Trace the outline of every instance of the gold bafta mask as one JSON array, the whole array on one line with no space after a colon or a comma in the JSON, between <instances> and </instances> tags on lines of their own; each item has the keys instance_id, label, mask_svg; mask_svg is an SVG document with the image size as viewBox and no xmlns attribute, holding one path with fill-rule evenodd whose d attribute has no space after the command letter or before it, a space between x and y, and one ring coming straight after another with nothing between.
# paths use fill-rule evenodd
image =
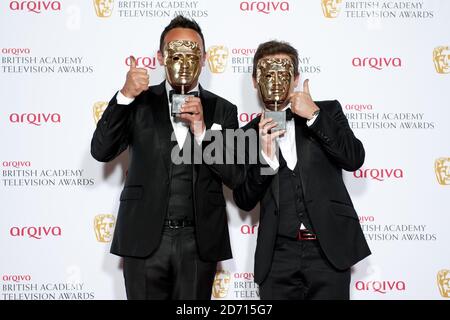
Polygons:
<instances>
[{"instance_id":1,"label":"gold bafta mask","mask_svg":"<svg viewBox=\"0 0 450 320\"><path fill-rule=\"evenodd\" d=\"M210 69L212 73L222 73L225 71L229 54L228 48L225 48L227 47L220 45L216 45L218 46L213 46L209 48L208 53L208 64Z\"/></svg>"},{"instance_id":2,"label":"gold bafta mask","mask_svg":"<svg viewBox=\"0 0 450 320\"><path fill-rule=\"evenodd\" d=\"M436 72L440 73L441 74L446 74L450 73L450 50L449 46L438 46L440 47L436 47L433 51L433 61L435 66Z\"/></svg>"},{"instance_id":3,"label":"gold bafta mask","mask_svg":"<svg viewBox=\"0 0 450 320\"><path fill-rule=\"evenodd\" d=\"M340 7L342 0L321 0L321 4L324 16L327 18L335 18L339 15L340 9Z\"/></svg>"},{"instance_id":4,"label":"gold bafta mask","mask_svg":"<svg viewBox=\"0 0 450 320\"><path fill-rule=\"evenodd\" d=\"M98 242L102 242L106 243L111 241L112 239L113 232L115 223L115 219L114 215L110 214L100 214L94 217L94 228L96 237Z\"/></svg>"},{"instance_id":5,"label":"gold bafta mask","mask_svg":"<svg viewBox=\"0 0 450 320\"><path fill-rule=\"evenodd\" d=\"M437 179L439 184L444 185L450 185L450 158L440 158L435 161L435 171Z\"/></svg>"},{"instance_id":6,"label":"gold bafta mask","mask_svg":"<svg viewBox=\"0 0 450 320\"><path fill-rule=\"evenodd\" d=\"M441 296L445 298L450 298L450 270L440 270L437 275L437 282Z\"/></svg>"},{"instance_id":7,"label":"gold bafta mask","mask_svg":"<svg viewBox=\"0 0 450 320\"><path fill-rule=\"evenodd\" d=\"M282 107L288 98L291 88L294 83L294 68L291 59L287 58L263 58L259 60L257 65L256 80L258 84L258 89L264 104L268 109L272 110Z\"/></svg>"},{"instance_id":8,"label":"gold bafta mask","mask_svg":"<svg viewBox=\"0 0 450 320\"><path fill-rule=\"evenodd\" d=\"M94 6L98 17L109 17L112 15L114 4L114 0L94 0Z\"/></svg>"},{"instance_id":9,"label":"gold bafta mask","mask_svg":"<svg viewBox=\"0 0 450 320\"><path fill-rule=\"evenodd\" d=\"M99 123L98 122L101 118L108 105L108 102L100 101L101 102L96 102L93 107L93 113L95 124Z\"/></svg>"},{"instance_id":10,"label":"gold bafta mask","mask_svg":"<svg viewBox=\"0 0 450 320\"><path fill-rule=\"evenodd\" d=\"M213 297L216 298L224 298L227 296L229 288L230 280L230 273L229 271L221 270L217 270L216 273L215 278L213 284Z\"/></svg>"},{"instance_id":11,"label":"gold bafta mask","mask_svg":"<svg viewBox=\"0 0 450 320\"><path fill-rule=\"evenodd\" d=\"M185 40L175 40L166 44L164 48L164 62L167 80L176 89L183 87L189 88L197 81L201 70L201 65L202 51L200 48L199 44L193 41Z\"/></svg>"}]
</instances>

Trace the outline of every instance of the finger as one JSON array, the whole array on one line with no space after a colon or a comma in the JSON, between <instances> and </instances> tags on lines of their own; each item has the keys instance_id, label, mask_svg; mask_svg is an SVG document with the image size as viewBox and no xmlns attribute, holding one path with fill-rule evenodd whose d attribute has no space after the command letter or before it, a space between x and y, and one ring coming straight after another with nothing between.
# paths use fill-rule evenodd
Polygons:
<instances>
[{"instance_id":1,"label":"finger","mask_svg":"<svg viewBox=\"0 0 450 320\"><path fill-rule=\"evenodd\" d=\"M184 120L190 123L191 122L195 121L196 119L195 120L195 115L194 115L187 113L182 113L178 115L180 119Z\"/></svg>"},{"instance_id":2,"label":"finger","mask_svg":"<svg viewBox=\"0 0 450 320\"><path fill-rule=\"evenodd\" d=\"M186 101L183 103L183 107L195 107L199 109L201 108L201 106L199 102L197 101Z\"/></svg>"},{"instance_id":3,"label":"finger","mask_svg":"<svg viewBox=\"0 0 450 320\"><path fill-rule=\"evenodd\" d=\"M277 122L272 122L274 123L271 123L265 126L264 129L264 130L268 131L276 127L278 124Z\"/></svg>"},{"instance_id":4,"label":"finger","mask_svg":"<svg viewBox=\"0 0 450 320\"><path fill-rule=\"evenodd\" d=\"M135 85L138 85L136 86L140 88L144 88L148 87L148 82L139 82Z\"/></svg>"},{"instance_id":5,"label":"finger","mask_svg":"<svg viewBox=\"0 0 450 320\"><path fill-rule=\"evenodd\" d=\"M148 76L148 72L147 69L143 68L133 68L131 69L130 67L130 73L133 74L140 75L144 75Z\"/></svg>"},{"instance_id":6,"label":"finger","mask_svg":"<svg viewBox=\"0 0 450 320\"><path fill-rule=\"evenodd\" d=\"M267 118L263 119L261 122L260 120L259 127L262 128L266 125L272 121L272 118Z\"/></svg>"},{"instance_id":7,"label":"finger","mask_svg":"<svg viewBox=\"0 0 450 320\"><path fill-rule=\"evenodd\" d=\"M303 92L309 94L310 94L309 85L309 79L306 79L303 84Z\"/></svg>"},{"instance_id":8,"label":"finger","mask_svg":"<svg viewBox=\"0 0 450 320\"><path fill-rule=\"evenodd\" d=\"M199 108L194 106L182 106L181 108L181 112L184 113L188 113L199 114L200 112Z\"/></svg>"},{"instance_id":9,"label":"finger","mask_svg":"<svg viewBox=\"0 0 450 320\"><path fill-rule=\"evenodd\" d=\"M190 102L194 101L199 102L201 102L201 99L197 97L193 96L188 96L185 100L185 101Z\"/></svg>"},{"instance_id":10,"label":"finger","mask_svg":"<svg viewBox=\"0 0 450 320\"><path fill-rule=\"evenodd\" d=\"M148 75L134 75L132 78L133 81L140 82L148 82L149 80L149 79Z\"/></svg>"},{"instance_id":11,"label":"finger","mask_svg":"<svg viewBox=\"0 0 450 320\"><path fill-rule=\"evenodd\" d=\"M274 139L286 133L286 130L280 130L276 131L272 133L271 134L271 139Z\"/></svg>"},{"instance_id":12,"label":"finger","mask_svg":"<svg viewBox=\"0 0 450 320\"><path fill-rule=\"evenodd\" d=\"M273 123L275 124L272 124L263 128L261 131L263 135L270 133L270 130L277 126L277 123Z\"/></svg>"},{"instance_id":13,"label":"finger","mask_svg":"<svg viewBox=\"0 0 450 320\"><path fill-rule=\"evenodd\" d=\"M136 60L134 56L132 55L131 54L129 58L130 60L130 70L131 70L136 68Z\"/></svg>"}]
</instances>

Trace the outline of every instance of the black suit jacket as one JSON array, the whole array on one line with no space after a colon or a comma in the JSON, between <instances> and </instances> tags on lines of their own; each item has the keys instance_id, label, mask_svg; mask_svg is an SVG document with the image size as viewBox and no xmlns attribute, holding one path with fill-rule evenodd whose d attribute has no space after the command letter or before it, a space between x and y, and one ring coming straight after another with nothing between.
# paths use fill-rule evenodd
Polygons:
<instances>
[{"instance_id":1,"label":"black suit jacket","mask_svg":"<svg viewBox=\"0 0 450 320\"><path fill-rule=\"evenodd\" d=\"M338 269L345 270L371 253L364 237L358 218L342 178L342 169L353 171L361 167L364 161L365 153L362 143L354 135L338 101L322 101L316 103L321 111L312 126L308 127L305 119L295 116L296 142L298 162L304 194L304 201L313 227L318 236L319 242L328 260ZM274 245L277 233L279 216L279 187L278 174L261 176L260 170L265 164L260 164L246 166L247 173L245 182L234 190L233 194L236 203L240 208L248 211L252 209L260 202L260 219L255 257L255 281L259 283L263 282L269 272L271 265ZM244 131L253 128L258 131L259 116L244 127Z\"/></svg>"},{"instance_id":2,"label":"black suit jacket","mask_svg":"<svg viewBox=\"0 0 450 320\"><path fill-rule=\"evenodd\" d=\"M117 105L116 95L113 97L98 124L91 141L91 155L99 161L106 162L115 158L128 147L129 151L129 166L124 188L120 197L120 205L111 249L111 253L123 256L145 257L151 254L159 245L168 203L171 160L171 135L173 131L169 116L169 109L164 82L159 85L150 87L136 98L131 105ZM193 181L196 236L200 258L207 261L217 261L231 258L231 252L223 192L222 182L233 189L243 178L243 171L235 172L236 166L196 164L193 167ZM200 87L200 96L202 103L207 134L213 123L221 124L222 128L238 128L237 107L224 99Z\"/></svg>"}]
</instances>

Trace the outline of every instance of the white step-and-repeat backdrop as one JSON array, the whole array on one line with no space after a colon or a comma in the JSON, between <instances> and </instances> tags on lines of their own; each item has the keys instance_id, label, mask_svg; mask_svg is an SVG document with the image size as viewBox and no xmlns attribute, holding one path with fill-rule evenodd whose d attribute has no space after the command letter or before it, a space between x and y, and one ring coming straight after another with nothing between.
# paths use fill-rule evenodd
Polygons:
<instances>
[{"instance_id":1,"label":"white step-and-repeat backdrop","mask_svg":"<svg viewBox=\"0 0 450 320\"><path fill-rule=\"evenodd\" d=\"M96 123L107 102L122 85L129 65L128 56L133 53L140 66L150 69L151 84L162 82L164 74L156 59L160 33L175 15L180 14L196 19L203 29L211 58L200 77L203 86L238 105L240 125L244 125L259 112L257 96L251 82L252 57L259 43L273 39L288 41L298 49L301 57L300 70L303 79L309 78L311 93L315 100L339 99L355 133L364 143L367 155L364 167L353 173L343 173L373 254L352 269L351 299L445 299L450 297L450 32L450 0L401 1L293 0L278 1L206 0L167 1L163 0L2 0L0 4L0 128L1 132L0 153L0 299L124 299L125 295L120 258L108 253L127 165L126 153L107 165L97 162L90 156L90 142ZM229 190L225 189L234 259L221 262L213 290L214 299L258 299L258 290L253 281L253 257L258 229L258 214L242 212L234 204Z\"/></svg>"}]
</instances>

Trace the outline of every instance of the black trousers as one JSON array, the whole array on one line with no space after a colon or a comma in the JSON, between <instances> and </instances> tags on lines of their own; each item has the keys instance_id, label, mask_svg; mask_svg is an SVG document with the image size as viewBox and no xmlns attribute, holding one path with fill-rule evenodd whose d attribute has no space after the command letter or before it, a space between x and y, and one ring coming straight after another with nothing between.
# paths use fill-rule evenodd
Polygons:
<instances>
[{"instance_id":1,"label":"black trousers","mask_svg":"<svg viewBox=\"0 0 450 320\"><path fill-rule=\"evenodd\" d=\"M276 241L271 269L267 277L259 287L260 298L264 300L276 300L280 299L291 300L348 300L349 298L351 273L349 269L342 271L335 269L328 261L324 255L317 240L297 240L284 237L278 236Z\"/></svg>"},{"instance_id":2,"label":"black trousers","mask_svg":"<svg viewBox=\"0 0 450 320\"><path fill-rule=\"evenodd\" d=\"M123 267L127 297L130 300L158 299L195 300L199 299L204 300L209 300L211 296L212 287L216 269L216 262L206 262L201 260L198 254L194 230L193 226L176 229L170 229L166 227L163 232L160 245L156 251L146 258L124 257L124 262Z\"/></svg>"}]
</instances>

